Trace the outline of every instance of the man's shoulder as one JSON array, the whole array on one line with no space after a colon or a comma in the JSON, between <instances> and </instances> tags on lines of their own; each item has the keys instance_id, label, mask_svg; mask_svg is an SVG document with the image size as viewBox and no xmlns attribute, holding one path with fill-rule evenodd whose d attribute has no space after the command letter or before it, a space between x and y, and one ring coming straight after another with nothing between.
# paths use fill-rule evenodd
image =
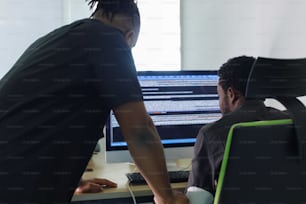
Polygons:
<instances>
[{"instance_id":1,"label":"man's shoulder","mask_svg":"<svg viewBox=\"0 0 306 204\"><path fill-rule=\"evenodd\" d=\"M254 121L259 120L261 119L257 116L262 114L256 111L252 111L238 110L240 111L235 111L225 114L219 119L202 127L201 132L207 137L214 137L227 134L231 127L233 125L236 123ZM273 111L271 110L273 113L270 115L275 115L273 116L278 117L278 115L282 115L283 114L276 111L275 114L273 109Z\"/></svg>"},{"instance_id":2,"label":"man's shoulder","mask_svg":"<svg viewBox=\"0 0 306 204\"><path fill-rule=\"evenodd\" d=\"M279 110L274 108L262 106L256 106L251 108L247 107L244 107L235 111L225 114L218 120L214 122L208 124L202 127L200 131L202 135L205 135L205 138L209 140L209 139L213 138L214 140L219 137L223 138L226 136L232 125L242 122L247 122L263 120L267 120L284 119L289 118L289 114L284 111Z\"/></svg>"},{"instance_id":3,"label":"man's shoulder","mask_svg":"<svg viewBox=\"0 0 306 204\"><path fill-rule=\"evenodd\" d=\"M113 38L116 41L124 40L122 33L119 29L107 25L100 21L95 19L86 18L84 19L77 20L69 24L60 27L54 30L45 36L46 37L57 36L61 36L61 38L68 39L66 38L77 39L82 38L82 41L91 41L95 42L104 41L107 43L112 42Z\"/></svg>"},{"instance_id":4,"label":"man's shoulder","mask_svg":"<svg viewBox=\"0 0 306 204\"><path fill-rule=\"evenodd\" d=\"M218 120L207 124L202 127L201 130L201 131L205 132L209 132L219 128L220 127L222 122L222 118Z\"/></svg>"},{"instance_id":5,"label":"man's shoulder","mask_svg":"<svg viewBox=\"0 0 306 204\"><path fill-rule=\"evenodd\" d=\"M221 137L223 140L225 136L226 138L227 133L229 130L232 124L234 124L236 120L234 119L236 118L230 115L224 115L223 117L218 120L214 122L208 124L202 127L200 131L204 135L206 140L212 140L210 139L216 140L216 139Z\"/></svg>"},{"instance_id":6,"label":"man's shoulder","mask_svg":"<svg viewBox=\"0 0 306 204\"><path fill-rule=\"evenodd\" d=\"M233 125L235 123L240 122L241 118L239 113L234 112L230 112L232 113L225 114L219 119L213 122L206 125L202 128L204 132L205 131L215 131L221 129L229 129L231 125Z\"/></svg>"}]
</instances>

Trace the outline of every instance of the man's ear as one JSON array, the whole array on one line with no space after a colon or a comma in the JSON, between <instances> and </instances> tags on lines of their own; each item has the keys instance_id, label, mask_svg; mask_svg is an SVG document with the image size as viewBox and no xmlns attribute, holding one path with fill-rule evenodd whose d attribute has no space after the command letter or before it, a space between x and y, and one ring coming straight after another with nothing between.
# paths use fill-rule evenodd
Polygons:
<instances>
[{"instance_id":1,"label":"man's ear","mask_svg":"<svg viewBox=\"0 0 306 204\"><path fill-rule=\"evenodd\" d=\"M229 105L232 110L236 110L235 109L240 107L244 102L244 98L240 93L240 92L231 87L229 87L226 93L227 95Z\"/></svg>"},{"instance_id":2,"label":"man's ear","mask_svg":"<svg viewBox=\"0 0 306 204\"><path fill-rule=\"evenodd\" d=\"M235 93L236 94L233 88L231 87L229 87L226 92L227 97L229 102L232 104L233 104L236 99Z\"/></svg>"},{"instance_id":3,"label":"man's ear","mask_svg":"<svg viewBox=\"0 0 306 204\"><path fill-rule=\"evenodd\" d=\"M129 30L125 32L125 38L127 38L128 39L133 37L134 33L134 31L133 30Z\"/></svg>"},{"instance_id":4,"label":"man's ear","mask_svg":"<svg viewBox=\"0 0 306 204\"><path fill-rule=\"evenodd\" d=\"M127 31L126 31L124 35L125 37L125 39L127 43L130 47L134 47L136 45L133 45L133 41L134 31L133 30L129 30Z\"/></svg>"}]
</instances>

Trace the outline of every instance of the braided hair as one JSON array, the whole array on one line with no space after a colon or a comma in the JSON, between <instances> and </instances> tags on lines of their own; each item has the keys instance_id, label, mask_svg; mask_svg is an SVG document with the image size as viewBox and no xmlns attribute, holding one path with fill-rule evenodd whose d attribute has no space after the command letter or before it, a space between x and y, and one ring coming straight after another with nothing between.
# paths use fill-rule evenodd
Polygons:
<instances>
[{"instance_id":1,"label":"braided hair","mask_svg":"<svg viewBox=\"0 0 306 204\"><path fill-rule=\"evenodd\" d=\"M92 9L96 6L96 8L92 16L99 10L101 10L102 14L102 15L110 20L112 20L114 15L119 14L124 15L133 19L136 17L140 18L139 17L139 12L136 1L134 0L87 0L91 10Z\"/></svg>"}]
</instances>

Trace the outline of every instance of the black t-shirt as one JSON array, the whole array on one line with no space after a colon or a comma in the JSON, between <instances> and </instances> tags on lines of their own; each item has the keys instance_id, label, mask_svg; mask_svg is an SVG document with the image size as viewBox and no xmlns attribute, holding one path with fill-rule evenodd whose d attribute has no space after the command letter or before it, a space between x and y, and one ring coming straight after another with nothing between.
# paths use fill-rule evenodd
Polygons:
<instances>
[{"instance_id":1,"label":"black t-shirt","mask_svg":"<svg viewBox=\"0 0 306 204\"><path fill-rule=\"evenodd\" d=\"M39 39L30 46L0 82L0 202L17 203L27 202L48 203L62 203L69 202L75 189L97 143L98 139L102 137L102 131L109 112L112 108L131 101L141 101L142 97L130 48L126 43L122 34L119 30L105 25L100 21L92 19L84 19L62 27Z\"/></svg>"}]
</instances>

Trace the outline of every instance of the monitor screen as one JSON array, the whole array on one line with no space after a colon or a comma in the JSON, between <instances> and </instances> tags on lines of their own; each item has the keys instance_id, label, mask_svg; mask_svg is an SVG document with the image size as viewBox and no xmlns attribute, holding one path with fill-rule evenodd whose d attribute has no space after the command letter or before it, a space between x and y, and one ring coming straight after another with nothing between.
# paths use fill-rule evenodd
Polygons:
<instances>
[{"instance_id":1,"label":"monitor screen","mask_svg":"<svg viewBox=\"0 0 306 204\"><path fill-rule=\"evenodd\" d=\"M205 124L215 121L221 117L216 86L218 81L217 71L140 71L138 74L138 79L142 90L145 106L155 125L159 133L165 152L166 160L173 160L181 158L191 158L193 154L193 146L195 142L198 131ZM106 162L133 162L127 150L127 145L115 117L112 111L106 124Z\"/></svg>"}]
</instances>

